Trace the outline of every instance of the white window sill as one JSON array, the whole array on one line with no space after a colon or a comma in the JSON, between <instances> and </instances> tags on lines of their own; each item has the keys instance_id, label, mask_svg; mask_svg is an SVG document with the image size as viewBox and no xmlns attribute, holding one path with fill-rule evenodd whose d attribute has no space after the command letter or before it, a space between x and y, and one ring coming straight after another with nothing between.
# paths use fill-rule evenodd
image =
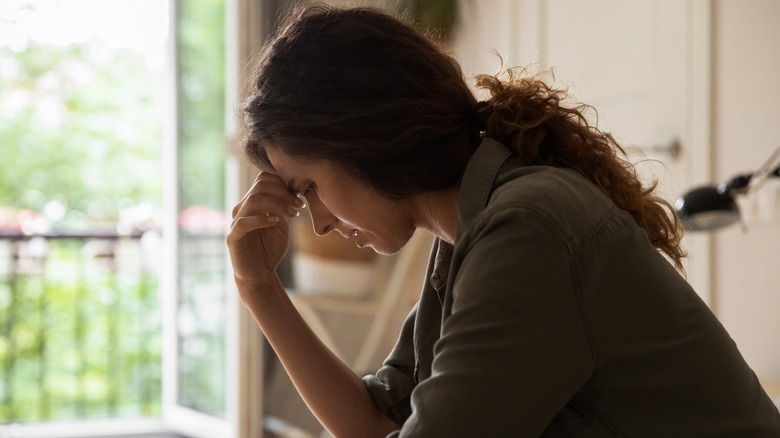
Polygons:
<instances>
[{"instance_id":1,"label":"white window sill","mask_svg":"<svg viewBox=\"0 0 780 438\"><path fill-rule=\"evenodd\" d=\"M114 438L175 438L180 437L166 429L161 418L140 418L138 419L109 419L68 421L32 424L14 424L0 425L0 437L7 438Z\"/></svg>"}]
</instances>

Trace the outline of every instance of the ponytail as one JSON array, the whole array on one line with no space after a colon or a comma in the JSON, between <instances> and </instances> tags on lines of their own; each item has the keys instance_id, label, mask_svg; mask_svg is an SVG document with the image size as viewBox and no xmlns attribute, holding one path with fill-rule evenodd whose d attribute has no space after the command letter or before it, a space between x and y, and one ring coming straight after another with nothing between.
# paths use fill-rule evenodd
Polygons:
<instances>
[{"instance_id":1,"label":"ponytail","mask_svg":"<svg viewBox=\"0 0 780 438\"><path fill-rule=\"evenodd\" d=\"M565 90L554 88L538 76L527 75L526 70L510 69L506 81L491 75L477 75L476 85L490 93L490 99L477 105L474 114L485 135L509 146L522 161L531 165L546 165L574 169L600 188L620 208L630 213L638 225L645 230L652 244L668 256L678 270L683 271L682 259L687 255L680 245L683 230L671 204L654 192L658 181L644 187L638 176L635 168L625 157L625 152L610 134L602 132L587 121L585 114L594 108L583 104L568 107L564 105L568 97Z\"/></svg>"}]
</instances>

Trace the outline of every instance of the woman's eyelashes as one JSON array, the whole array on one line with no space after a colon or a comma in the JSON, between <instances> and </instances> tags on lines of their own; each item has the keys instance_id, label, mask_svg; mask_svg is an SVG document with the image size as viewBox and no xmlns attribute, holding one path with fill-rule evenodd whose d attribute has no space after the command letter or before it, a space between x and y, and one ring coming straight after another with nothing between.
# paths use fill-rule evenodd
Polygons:
<instances>
[{"instance_id":1,"label":"woman's eyelashes","mask_svg":"<svg viewBox=\"0 0 780 438\"><path fill-rule=\"evenodd\" d=\"M299 192L301 195L306 196L310 194L316 193L316 184L312 182L308 182Z\"/></svg>"},{"instance_id":2,"label":"woman's eyelashes","mask_svg":"<svg viewBox=\"0 0 780 438\"><path fill-rule=\"evenodd\" d=\"M316 186L312 181L300 189L294 192L297 198L298 198L301 204L298 208L304 208L308 207L308 200L306 196L316 193Z\"/></svg>"}]
</instances>

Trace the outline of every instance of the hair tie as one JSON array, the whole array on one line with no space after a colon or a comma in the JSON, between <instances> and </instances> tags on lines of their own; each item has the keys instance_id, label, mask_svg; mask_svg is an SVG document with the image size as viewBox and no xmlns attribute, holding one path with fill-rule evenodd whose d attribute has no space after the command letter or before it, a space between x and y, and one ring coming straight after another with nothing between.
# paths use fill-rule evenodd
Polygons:
<instances>
[{"instance_id":1,"label":"hair tie","mask_svg":"<svg viewBox=\"0 0 780 438\"><path fill-rule=\"evenodd\" d=\"M489 108L491 107L491 103L488 101L479 101L474 107L469 110L468 115L468 120L469 126L476 128L478 131L482 132L486 130L486 123L488 115Z\"/></svg>"}]
</instances>

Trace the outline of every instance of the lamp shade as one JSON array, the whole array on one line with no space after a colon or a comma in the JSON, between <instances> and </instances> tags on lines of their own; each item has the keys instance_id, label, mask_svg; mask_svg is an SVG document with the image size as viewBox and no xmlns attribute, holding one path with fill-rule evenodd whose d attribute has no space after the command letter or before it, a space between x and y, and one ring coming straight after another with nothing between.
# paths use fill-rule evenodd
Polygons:
<instances>
[{"instance_id":1,"label":"lamp shade","mask_svg":"<svg viewBox=\"0 0 780 438\"><path fill-rule=\"evenodd\" d=\"M675 205L676 212L686 230L699 231L710 231L730 225L738 221L740 216L738 207L727 183L716 187L712 186L699 187L688 192L676 200Z\"/></svg>"},{"instance_id":2,"label":"lamp shade","mask_svg":"<svg viewBox=\"0 0 780 438\"><path fill-rule=\"evenodd\" d=\"M717 186L706 186L693 189L677 199L674 206L678 217L686 230L697 231L710 231L727 226L739 221L740 215L735 196L744 195L759 188L769 177L780 177L780 146L757 172L738 175L726 182Z\"/></svg>"}]
</instances>

